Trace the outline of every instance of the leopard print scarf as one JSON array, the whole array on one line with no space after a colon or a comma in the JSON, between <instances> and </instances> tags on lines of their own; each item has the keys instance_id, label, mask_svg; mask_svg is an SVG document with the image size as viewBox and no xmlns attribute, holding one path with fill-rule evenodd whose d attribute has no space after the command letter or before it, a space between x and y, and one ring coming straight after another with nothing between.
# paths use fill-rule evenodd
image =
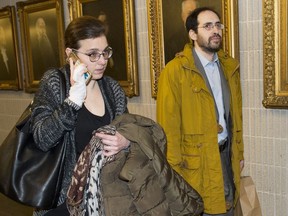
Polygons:
<instances>
[{"instance_id":1,"label":"leopard print scarf","mask_svg":"<svg viewBox=\"0 0 288 216\"><path fill-rule=\"evenodd\" d=\"M115 126L108 125L102 127L98 129L92 133L92 137L89 143L82 152L74 169L72 177L72 180L67 193L67 206L71 216L80 216L84 215L103 216L105 215L102 203L102 198L100 188L100 173L102 168L105 164L114 160L114 156L104 157L102 153L103 144L99 138L94 135L97 133L103 133L113 135L117 132Z\"/></svg>"}]
</instances>

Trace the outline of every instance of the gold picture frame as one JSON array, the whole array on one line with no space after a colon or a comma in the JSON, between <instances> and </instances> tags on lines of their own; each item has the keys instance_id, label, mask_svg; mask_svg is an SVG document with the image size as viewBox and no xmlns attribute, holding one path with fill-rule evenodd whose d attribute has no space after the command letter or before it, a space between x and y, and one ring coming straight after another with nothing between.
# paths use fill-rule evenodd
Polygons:
<instances>
[{"instance_id":1,"label":"gold picture frame","mask_svg":"<svg viewBox=\"0 0 288 216\"><path fill-rule=\"evenodd\" d=\"M45 71L51 68L59 68L65 63L64 42L64 20L62 0L30 0L23 2L17 2L17 11L19 16L21 33L22 49L25 76L24 81L24 88L26 92L31 93L36 92L39 86L39 82Z\"/></svg>"},{"instance_id":2,"label":"gold picture frame","mask_svg":"<svg viewBox=\"0 0 288 216\"><path fill-rule=\"evenodd\" d=\"M0 90L18 90L22 89L21 72L20 68L19 49L19 44L17 31L15 6L6 6L0 10Z\"/></svg>"},{"instance_id":3,"label":"gold picture frame","mask_svg":"<svg viewBox=\"0 0 288 216\"><path fill-rule=\"evenodd\" d=\"M288 20L287 15L288 5L287 0L263 0L263 34L264 42L263 49L264 74L263 78L264 82L264 98L262 103L265 108L288 108L288 40Z\"/></svg>"},{"instance_id":4,"label":"gold picture frame","mask_svg":"<svg viewBox=\"0 0 288 216\"><path fill-rule=\"evenodd\" d=\"M171 23L176 19L175 15L175 11L179 11L179 20L181 20L181 1L169 0L147 0L148 14L148 29L149 37L150 59L151 85L151 93L153 98L156 98L158 85L158 80L161 72L167 62L165 62L165 52L166 48L164 40L164 30L167 32L166 29L170 27L172 32L173 30ZM225 28L223 32L223 48L228 54L237 59L239 59L239 43L238 4L238 0L198 0L199 6L212 6L221 16ZM170 8L173 14L166 16L170 23L167 25L165 25L165 20L163 9L164 2L165 4L165 8ZM184 26L184 22L176 25L183 27L183 31L185 31ZM218 6L221 11L217 11ZM164 29L163 25L167 26Z\"/></svg>"},{"instance_id":5,"label":"gold picture frame","mask_svg":"<svg viewBox=\"0 0 288 216\"><path fill-rule=\"evenodd\" d=\"M134 0L68 0L68 6L71 20L82 15L88 15L96 17L100 19L103 18L109 28L107 35L109 45L113 48L113 53L112 57L109 61L106 69L105 74L110 76L117 80L125 91L127 97L139 96L138 72L137 57L135 18L135 13ZM112 24L110 28L109 24Z\"/></svg>"}]
</instances>

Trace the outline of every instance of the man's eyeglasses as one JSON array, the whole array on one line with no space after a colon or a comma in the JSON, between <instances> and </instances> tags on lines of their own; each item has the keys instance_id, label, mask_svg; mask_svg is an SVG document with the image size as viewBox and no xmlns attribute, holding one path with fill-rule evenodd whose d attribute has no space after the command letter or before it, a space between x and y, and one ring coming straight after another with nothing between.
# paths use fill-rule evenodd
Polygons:
<instances>
[{"instance_id":1,"label":"man's eyeglasses","mask_svg":"<svg viewBox=\"0 0 288 216\"><path fill-rule=\"evenodd\" d=\"M221 23L216 22L218 23L213 24L215 23L206 23L201 27L197 27L200 28L204 28L208 31L212 30L215 26L217 30L221 30L224 29L224 25Z\"/></svg>"},{"instance_id":2,"label":"man's eyeglasses","mask_svg":"<svg viewBox=\"0 0 288 216\"><path fill-rule=\"evenodd\" d=\"M105 60L107 60L112 56L113 52L112 48L110 47L106 47L105 50L104 50L101 52L94 51L90 53L84 53L72 48L71 48L74 52L83 54L89 57L89 58L91 62L95 62L99 60L101 56L102 55Z\"/></svg>"}]
</instances>

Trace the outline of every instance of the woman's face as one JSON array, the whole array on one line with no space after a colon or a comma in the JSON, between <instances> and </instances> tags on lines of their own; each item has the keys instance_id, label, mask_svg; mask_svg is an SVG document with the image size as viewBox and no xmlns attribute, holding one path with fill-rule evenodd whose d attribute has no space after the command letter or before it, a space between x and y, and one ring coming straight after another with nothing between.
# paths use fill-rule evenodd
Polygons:
<instances>
[{"instance_id":1,"label":"woman's face","mask_svg":"<svg viewBox=\"0 0 288 216\"><path fill-rule=\"evenodd\" d=\"M79 44L80 46L78 50L77 55L82 63L86 64L87 66L88 71L91 72L93 81L94 80L101 79L103 75L107 65L108 61L108 60L109 59L105 60L102 54L99 59L98 61L92 62L90 61L89 56L85 55L86 54L91 54L96 52L101 53L108 47L108 43L105 35L92 39L79 40Z\"/></svg>"}]
</instances>

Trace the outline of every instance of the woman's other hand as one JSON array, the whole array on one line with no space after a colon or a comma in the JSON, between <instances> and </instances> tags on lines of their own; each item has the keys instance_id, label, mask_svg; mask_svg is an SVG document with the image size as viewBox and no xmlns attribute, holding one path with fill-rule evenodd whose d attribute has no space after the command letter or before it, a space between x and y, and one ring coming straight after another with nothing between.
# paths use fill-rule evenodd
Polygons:
<instances>
[{"instance_id":1,"label":"woman's other hand","mask_svg":"<svg viewBox=\"0 0 288 216\"><path fill-rule=\"evenodd\" d=\"M102 140L103 146L103 155L108 157L109 156L116 154L120 151L127 148L130 144L130 141L128 140L118 132L116 130L116 134L114 135L110 135L102 133L96 133L96 136L100 138Z\"/></svg>"}]
</instances>

